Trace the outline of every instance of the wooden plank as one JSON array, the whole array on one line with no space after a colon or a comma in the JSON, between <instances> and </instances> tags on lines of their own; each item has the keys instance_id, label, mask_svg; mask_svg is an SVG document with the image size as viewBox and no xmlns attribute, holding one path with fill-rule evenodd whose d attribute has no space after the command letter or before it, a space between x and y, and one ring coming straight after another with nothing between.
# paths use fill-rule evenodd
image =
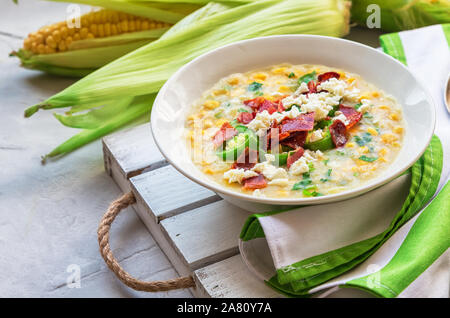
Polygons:
<instances>
[{"instance_id":1,"label":"wooden plank","mask_svg":"<svg viewBox=\"0 0 450 318\"><path fill-rule=\"evenodd\" d=\"M197 287L191 291L195 297L209 297L228 298L232 297L241 298L268 298L281 297L281 295L269 287L262 281L250 272L242 260L240 254L205 267L194 271L194 278Z\"/></svg>"},{"instance_id":2,"label":"wooden plank","mask_svg":"<svg viewBox=\"0 0 450 318\"><path fill-rule=\"evenodd\" d=\"M251 213L234 206L223 200L162 220L160 223L165 234L182 261L192 270L194 270L224 259L238 253L238 238L242 225Z\"/></svg>"},{"instance_id":3,"label":"wooden plank","mask_svg":"<svg viewBox=\"0 0 450 318\"><path fill-rule=\"evenodd\" d=\"M138 175L146 171L166 165L168 164L157 148L152 136L149 123L123 130L105 137L103 139L104 165L107 172L116 182L124 192L130 191L130 185L128 179L133 176Z\"/></svg>"},{"instance_id":4,"label":"wooden plank","mask_svg":"<svg viewBox=\"0 0 450 318\"><path fill-rule=\"evenodd\" d=\"M220 200L220 197L213 192L201 186L185 177L174 168L169 165L164 167L144 173L130 179L131 185L137 200L142 200L148 212L157 224L164 219L189 210Z\"/></svg>"}]
</instances>

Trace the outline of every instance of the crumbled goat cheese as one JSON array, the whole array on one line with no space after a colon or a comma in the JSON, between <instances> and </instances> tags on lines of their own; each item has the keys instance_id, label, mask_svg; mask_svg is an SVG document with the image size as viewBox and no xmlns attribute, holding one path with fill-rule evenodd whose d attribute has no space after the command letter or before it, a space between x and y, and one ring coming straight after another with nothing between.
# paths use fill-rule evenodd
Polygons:
<instances>
[{"instance_id":1,"label":"crumbled goat cheese","mask_svg":"<svg viewBox=\"0 0 450 318\"><path fill-rule=\"evenodd\" d=\"M280 179L287 178L288 176L286 170L282 168L278 168L271 164L271 162L275 161L275 157L274 155L266 154L265 157L266 157L266 161L256 164L252 169L252 171L258 172L262 174L269 180Z\"/></svg>"},{"instance_id":2,"label":"crumbled goat cheese","mask_svg":"<svg viewBox=\"0 0 450 318\"><path fill-rule=\"evenodd\" d=\"M293 175L300 175L309 171L309 167L306 158L302 157L301 157L293 163L290 167L289 172Z\"/></svg>"},{"instance_id":3,"label":"crumbled goat cheese","mask_svg":"<svg viewBox=\"0 0 450 318\"><path fill-rule=\"evenodd\" d=\"M338 111L336 111L334 118L333 116L333 121L335 120L339 120L341 121L346 125L350 124L349 123L348 119L347 118L342 112Z\"/></svg>"},{"instance_id":4,"label":"crumbled goat cheese","mask_svg":"<svg viewBox=\"0 0 450 318\"><path fill-rule=\"evenodd\" d=\"M334 96L329 93L321 92L322 93L309 94L308 96L304 95L300 96L301 101L302 99L301 107L301 111L306 113L315 112L314 120L318 121L324 119L333 108L333 106L338 105L341 98L341 96Z\"/></svg>"},{"instance_id":5,"label":"crumbled goat cheese","mask_svg":"<svg viewBox=\"0 0 450 318\"><path fill-rule=\"evenodd\" d=\"M287 97L282 100L282 103L284 107L288 107L294 104L298 104L298 98L304 93L310 92L309 91L309 89L306 83L302 82L295 92L291 95Z\"/></svg>"},{"instance_id":6,"label":"crumbled goat cheese","mask_svg":"<svg viewBox=\"0 0 450 318\"><path fill-rule=\"evenodd\" d=\"M269 111L264 110L263 112L257 113L254 119L248 124L248 128L249 128L255 131L259 131L261 129L267 130L271 126L272 120L271 115L267 112Z\"/></svg>"},{"instance_id":7,"label":"crumbled goat cheese","mask_svg":"<svg viewBox=\"0 0 450 318\"><path fill-rule=\"evenodd\" d=\"M322 129L318 129L314 131L313 131L311 135L310 136L309 141L311 142L315 142L315 141L323 139L323 133Z\"/></svg>"},{"instance_id":8,"label":"crumbled goat cheese","mask_svg":"<svg viewBox=\"0 0 450 318\"><path fill-rule=\"evenodd\" d=\"M371 106L370 105L370 100L366 99L362 99L361 101L362 105L359 107L358 111L359 111L363 113L367 112L369 110Z\"/></svg>"},{"instance_id":9,"label":"crumbled goat cheese","mask_svg":"<svg viewBox=\"0 0 450 318\"><path fill-rule=\"evenodd\" d=\"M250 178L258 175L259 174L251 170L237 169L231 169L224 173L223 178L227 180L228 180L229 183L237 182L242 184L242 180Z\"/></svg>"},{"instance_id":10,"label":"crumbled goat cheese","mask_svg":"<svg viewBox=\"0 0 450 318\"><path fill-rule=\"evenodd\" d=\"M269 185L274 185L282 187L285 187L289 185L289 179L285 178L279 178L277 179L273 179L273 180L268 182Z\"/></svg>"},{"instance_id":11,"label":"crumbled goat cheese","mask_svg":"<svg viewBox=\"0 0 450 318\"><path fill-rule=\"evenodd\" d=\"M331 78L324 82L323 82L317 86L317 90L319 91L321 90L325 90L335 95L343 96L346 94L347 84L345 81L339 80L335 78Z\"/></svg>"},{"instance_id":12,"label":"crumbled goat cheese","mask_svg":"<svg viewBox=\"0 0 450 318\"><path fill-rule=\"evenodd\" d=\"M294 162L291 166L289 170L290 174L295 175L300 175L304 173L309 172L309 167L308 163L315 161L316 161L316 155L313 151L307 150L306 150L301 158L300 158Z\"/></svg>"}]
</instances>

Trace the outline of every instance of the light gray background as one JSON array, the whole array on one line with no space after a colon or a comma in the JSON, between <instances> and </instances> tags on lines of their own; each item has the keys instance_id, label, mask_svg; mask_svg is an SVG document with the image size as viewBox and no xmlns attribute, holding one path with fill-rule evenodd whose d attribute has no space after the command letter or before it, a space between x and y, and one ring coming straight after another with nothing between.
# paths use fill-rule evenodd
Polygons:
<instances>
[{"instance_id":1,"label":"light gray background","mask_svg":"<svg viewBox=\"0 0 450 318\"><path fill-rule=\"evenodd\" d=\"M102 155L101 142L97 141L65 157L44 166L40 165L40 157L77 132L58 123L49 111L37 113L28 120L23 117L24 108L43 100L71 84L74 80L46 75L42 73L21 69L18 59L7 57L11 51L19 48L27 34L36 30L43 25L65 20L67 4L32 0L19 0L19 5L15 5L11 0L5 0L0 3L0 255L0 297L192 297L188 291L177 291L151 294L133 291L118 281L105 265L98 251L96 232L99 220L110 202L122 193L104 171ZM140 279L148 280L173 278L176 273L147 230L132 210L128 209L117 218L111 233L111 243L114 253L124 268ZM379 31L370 31L354 28L349 38L377 47ZM68 288L66 282L70 274L66 270L70 264L79 264L81 272L81 288ZM347 290L347 296L354 292Z\"/></svg>"}]
</instances>

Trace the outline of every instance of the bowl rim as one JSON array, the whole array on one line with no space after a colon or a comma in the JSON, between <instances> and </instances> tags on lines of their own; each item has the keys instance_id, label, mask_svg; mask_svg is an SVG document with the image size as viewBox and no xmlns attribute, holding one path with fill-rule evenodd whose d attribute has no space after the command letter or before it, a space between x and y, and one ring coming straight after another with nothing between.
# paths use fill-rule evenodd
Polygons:
<instances>
[{"instance_id":1,"label":"bowl rim","mask_svg":"<svg viewBox=\"0 0 450 318\"><path fill-rule=\"evenodd\" d=\"M430 93L421 80L402 63L391 56L379 50L364 44L350 40L328 36L300 34L288 34L286 35L274 35L243 40L235 42L216 48L201 55L195 58L181 67L167 80L159 91L154 101L151 113L156 109L165 92L171 84L172 80L186 69L200 60L232 46L243 45L259 41L268 41L281 38L290 39L315 38L321 38L328 41L343 42L358 46L381 55L397 64L412 76L422 89L429 104L431 109L431 118L432 124L428 132L427 141L417 155L401 165L401 167L375 183L371 183L337 193L318 197L284 198L259 197L230 190L211 180L205 181L197 178L186 171L172 160L164 151L164 147L159 144L158 139L158 133L155 129L156 125L153 124L157 116L150 116L150 124L153 138L159 150L167 161L179 172L189 179L221 195L228 196L241 200L273 205L296 205L319 204L346 200L363 194L379 187L391 181L399 176L412 166L423 154L430 143L435 130L436 120L436 110L435 103Z\"/></svg>"}]
</instances>

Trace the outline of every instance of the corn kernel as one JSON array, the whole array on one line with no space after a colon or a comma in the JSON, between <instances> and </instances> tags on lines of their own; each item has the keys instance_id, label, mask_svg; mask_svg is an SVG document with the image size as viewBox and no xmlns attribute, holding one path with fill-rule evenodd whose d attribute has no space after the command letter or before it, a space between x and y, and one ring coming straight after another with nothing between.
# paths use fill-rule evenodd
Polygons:
<instances>
[{"instance_id":1,"label":"corn kernel","mask_svg":"<svg viewBox=\"0 0 450 318\"><path fill-rule=\"evenodd\" d=\"M397 113L393 113L389 115L389 118L393 120L398 121L400 119L398 114Z\"/></svg>"},{"instance_id":2,"label":"corn kernel","mask_svg":"<svg viewBox=\"0 0 450 318\"><path fill-rule=\"evenodd\" d=\"M390 110L390 107L386 105L382 105L378 107L379 109L386 110Z\"/></svg>"},{"instance_id":3,"label":"corn kernel","mask_svg":"<svg viewBox=\"0 0 450 318\"><path fill-rule=\"evenodd\" d=\"M402 134L404 129L403 128L403 127L398 126L394 128L393 131L398 134Z\"/></svg>"},{"instance_id":4,"label":"corn kernel","mask_svg":"<svg viewBox=\"0 0 450 318\"><path fill-rule=\"evenodd\" d=\"M220 120L216 121L216 127L221 127L225 122L226 124L227 120L222 118L223 119L218 119Z\"/></svg>"},{"instance_id":5,"label":"corn kernel","mask_svg":"<svg viewBox=\"0 0 450 318\"><path fill-rule=\"evenodd\" d=\"M379 92L375 91L371 93L372 97L377 98L380 96Z\"/></svg>"},{"instance_id":6,"label":"corn kernel","mask_svg":"<svg viewBox=\"0 0 450 318\"><path fill-rule=\"evenodd\" d=\"M284 74L287 68L285 67L280 67L278 68L272 69L272 72L276 74Z\"/></svg>"},{"instance_id":7,"label":"corn kernel","mask_svg":"<svg viewBox=\"0 0 450 318\"><path fill-rule=\"evenodd\" d=\"M214 171L209 168L205 168L204 170L203 168L203 172L206 174L212 174L210 175L214 174Z\"/></svg>"},{"instance_id":8,"label":"corn kernel","mask_svg":"<svg viewBox=\"0 0 450 318\"><path fill-rule=\"evenodd\" d=\"M267 75L263 73L258 73L253 76L256 80L257 79L264 81L267 77Z\"/></svg>"},{"instance_id":9,"label":"corn kernel","mask_svg":"<svg viewBox=\"0 0 450 318\"><path fill-rule=\"evenodd\" d=\"M368 147L366 146L362 146L364 147L360 147L359 150L360 153L368 153L369 151Z\"/></svg>"},{"instance_id":10,"label":"corn kernel","mask_svg":"<svg viewBox=\"0 0 450 318\"><path fill-rule=\"evenodd\" d=\"M393 146L396 147L400 147L400 143L396 142L393 142Z\"/></svg>"},{"instance_id":11,"label":"corn kernel","mask_svg":"<svg viewBox=\"0 0 450 318\"><path fill-rule=\"evenodd\" d=\"M279 85L278 92L284 93L288 93L291 92L291 89L288 87L284 85L281 85L280 87Z\"/></svg>"},{"instance_id":12,"label":"corn kernel","mask_svg":"<svg viewBox=\"0 0 450 318\"><path fill-rule=\"evenodd\" d=\"M371 134L373 136L377 136L378 134L378 133L374 128L370 127L367 129L367 132Z\"/></svg>"},{"instance_id":13,"label":"corn kernel","mask_svg":"<svg viewBox=\"0 0 450 318\"><path fill-rule=\"evenodd\" d=\"M204 129L205 128L209 128L213 126L213 123L211 119L206 119L203 124Z\"/></svg>"},{"instance_id":14,"label":"corn kernel","mask_svg":"<svg viewBox=\"0 0 450 318\"><path fill-rule=\"evenodd\" d=\"M205 104L203 104L206 109L210 109L211 110L216 108L220 105L218 101L212 100L208 100L203 103Z\"/></svg>"},{"instance_id":15,"label":"corn kernel","mask_svg":"<svg viewBox=\"0 0 450 318\"><path fill-rule=\"evenodd\" d=\"M383 157L379 157L378 160L379 161L383 162L387 162L387 160Z\"/></svg>"},{"instance_id":16,"label":"corn kernel","mask_svg":"<svg viewBox=\"0 0 450 318\"><path fill-rule=\"evenodd\" d=\"M213 93L214 96L224 95L228 95L228 91L224 89L217 89L219 90L214 90Z\"/></svg>"},{"instance_id":17,"label":"corn kernel","mask_svg":"<svg viewBox=\"0 0 450 318\"><path fill-rule=\"evenodd\" d=\"M347 142L349 143L346 143L345 147L350 148L352 148L356 145L352 142Z\"/></svg>"},{"instance_id":18,"label":"corn kernel","mask_svg":"<svg viewBox=\"0 0 450 318\"><path fill-rule=\"evenodd\" d=\"M381 136L381 138L384 143L391 144L398 139L397 138L395 135L391 134L385 134Z\"/></svg>"},{"instance_id":19,"label":"corn kernel","mask_svg":"<svg viewBox=\"0 0 450 318\"><path fill-rule=\"evenodd\" d=\"M278 190L277 193L280 197L287 197L289 194L289 192L284 190Z\"/></svg>"},{"instance_id":20,"label":"corn kernel","mask_svg":"<svg viewBox=\"0 0 450 318\"><path fill-rule=\"evenodd\" d=\"M351 84L357 79L353 77L350 77L352 78L348 78L347 81L346 79L347 83Z\"/></svg>"},{"instance_id":21,"label":"corn kernel","mask_svg":"<svg viewBox=\"0 0 450 318\"><path fill-rule=\"evenodd\" d=\"M361 95L359 99L359 103L360 102L364 99L370 99L370 96L363 94L365 95Z\"/></svg>"},{"instance_id":22,"label":"corn kernel","mask_svg":"<svg viewBox=\"0 0 450 318\"><path fill-rule=\"evenodd\" d=\"M236 77L234 77L227 80L227 82L228 84L233 85L237 85L239 83L239 79Z\"/></svg>"},{"instance_id":23,"label":"corn kernel","mask_svg":"<svg viewBox=\"0 0 450 318\"><path fill-rule=\"evenodd\" d=\"M385 156L387 153L387 149L386 148L382 148L379 152L380 155Z\"/></svg>"}]
</instances>

